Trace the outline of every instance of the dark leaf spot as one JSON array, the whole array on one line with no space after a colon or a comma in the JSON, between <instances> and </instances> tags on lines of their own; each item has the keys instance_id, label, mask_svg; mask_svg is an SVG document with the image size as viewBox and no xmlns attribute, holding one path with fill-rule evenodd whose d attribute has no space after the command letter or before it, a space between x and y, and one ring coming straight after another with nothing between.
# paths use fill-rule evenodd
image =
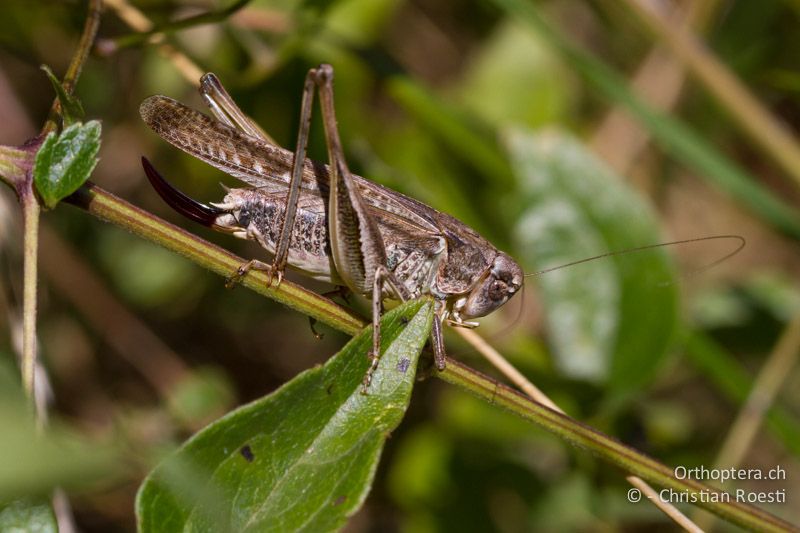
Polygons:
<instances>
[{"instance_id":1,"label":"dark leaf spot","mask_svg":"<svg viewBox=\"0 0 800 533\"><path fill-rule=\"evenodd\" d=\"M244 445L240 450L241 455L242 455L247 462L253 462L254 458L254 455L252 450L250 446L248 445Z\"/></svg>"},{"instance_id":2,"label":"dark leaf spot","mask_svg":"<svg viewBox=\"0 0 800 533\"><path fill-rule=\"evenodd\" d=\"M397 370L401 373L405 374L409 367L411 362L409 358L403 358L397 362Z\"/></svg>"},{"instance_id":3,"label":"dark leaf spot","mask_svg":"<svg viewBox=\"0 0 800 533\"><path fill-rule=\"evenodd\" d=\"M343 496L339 496L333 503L333 506L338 506L344 503L347 499L348 498L344 495L341 495Z\"/></svg>"}]
</instances>

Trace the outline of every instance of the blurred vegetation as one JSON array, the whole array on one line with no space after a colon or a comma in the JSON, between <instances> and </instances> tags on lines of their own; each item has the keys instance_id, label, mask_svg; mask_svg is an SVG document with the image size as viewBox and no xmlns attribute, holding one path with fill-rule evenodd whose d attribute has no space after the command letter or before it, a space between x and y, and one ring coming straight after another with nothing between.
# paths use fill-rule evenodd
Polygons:
<instances>
[{"instance_id":1,"label":"blurred vegetation","mask_svg":"<svg viewBox=\"0 0 800 533\"><path fill-rule=\"evenodd\" d=\"M628 2L389 0L254 0L216 22L169 33L165 40L223 81L236 100L279 144L293 149L304 73L322 61L335 66L338 123L351 169L458 217L512 255L530 272L611 250L710 235L738 234L749 243L739 255L706 269L736 246L727 241L707 241L621 256L530 278L525 293L482 322L481 332L564 410L669 465L713 467L732 427L755 421L755 434L734 460L746 468L785 468L786 480L722 485L727 490L785 490L787 503L764 506L772 513L800 524L800 372L796 364L800 310L799 177L735 118L739 110L689 72ZM46 441L23 457L17 452L31 431L10 406L17 387L2 380L1 495L34 496L56 483L69 490L75 519L83 531L134 530L134 492L158 458L233 406L262 397L302 370L327 360L347 339L328 328L317 341L304 317L240 288L227 292L221 279L164 250L65 205L42 216L39 348L52 385L52 409L71 444ZM653 505L628 503L622 473L513 417L432 379L416 385L408 413L387 444L372 492L347 530L459 531L630 530L674 527ZM166 94L202 109L200 96L155 45L145 43L108 2L96 47L76 88L87 118L102 120L103 140L93 181L115 194L246 257L261 257L258 247L198 228L169 210L149 187L138 163L144 153L181 189L204 201L216 201L236 181L177 151L150 133L138 118L138 105L148 94ZM687 2L663 2L670 28L693 30L761 106L792 133L800 127L799 3L791 0ZM85 17L84 2L5 0L0 12L0 144L17 145L36 134L49 111L54 89L38 65L47 64L60 76L70 60ZM14 368L21 304L20 219L13 192L3 187L0 191L0 355L4 368ZM157 25L225 8L233 2L144 0L132 3ZM762 425L741 409L755 383L762 397L775 398ZM446 334L450 355L493 372L457 335ZM320 121L315 119L309 156L324 161L326 153ZM584 288L553 294L564 277L591 282ZM123 454L125 468L101 468L114 454ZM321 292L330 287L289 276ZM84 475L63 467L66 462L84 466ZM677 276L662 255L674 257ZM568 358L589 353L582 364Z\"/></svg>"}]
</instances>

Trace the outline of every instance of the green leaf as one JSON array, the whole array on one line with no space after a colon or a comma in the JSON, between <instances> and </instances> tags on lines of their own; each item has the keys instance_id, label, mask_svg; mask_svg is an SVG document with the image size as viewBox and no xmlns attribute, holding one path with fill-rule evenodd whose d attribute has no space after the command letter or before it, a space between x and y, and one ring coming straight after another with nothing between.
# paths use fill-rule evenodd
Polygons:
<instances>
[{"instance_id":1,"label":"green leaf","mask_svg":"<svg viewBox=\"0 0 800 533\"><path fill-rule=\"evenodd\" d=\"M98 160L96 156L100 146L101 124L97 121L91 121L85 124L78 123L70 125L59 134L53 132L49 133L36 155L34 166L34 181L39 194L47 208L52 208L62 199L76 191L89 177Z\"/></svg>"},{"instance_id":2,"label":"green leaf","mask_svg":"<svg viewBox=\"0 0 800 533\"><path fill-rule=\"evenodd\" d=\"M534 278L542 293L551 343L558 367L568 376L599 382L607 381L616 392L629 391L647 382L667 352L677 323L677 296L673 270L663 248L617 256L560 269ZM596 255L661 242L656 219L646 203L576 141L562 134L552 132L537 134L517 129L508 138L509 151L529 207L520 220L515 231L515 238L524 260L538 271Z\"/></svg>"},{"instance_id":3,"label":"green leaf","mask_svg":"<svg viewBox=\"0 0 800 533\"><path fill-rule=\"evenodd\" d=\"M366 355L371 344L371 328L367 328L324 365L302 373L274 393L238 409L203 429L160 465L145 480L136 499L139 531L325 531L337 529L362 505L370 486L385 439L401 420L407 406L414 381L418 356L430 332L433 305L425 299L406 303L386 314L382 321L382 357L367 395L362 394L362 380L369 365Z\"/></svg>"},{"instance_id":4,"label":"green leaf","mask_svg":"<svg viewBox=\"0 0 800 533\"><path fill-rule=\"evenodd\" d=\"M64 126L67 127L83 119L84 113L82 106L79 100L66 92L61 82L47 65L43 65L39 67L43 70L51 82L61 105L61 111Z\"/></svg>"},{"instance_id":5,"label":"green leaf","mask_svg":"<svg viewBox=\"0 0 800 533\"><path fill-rule=\"evenodd\" d=\"M58 533L58 528L56 519L50 504L42 501L16 500L6 504L0 504L0 531L7 533Z\"/></svg>"}]
</instances>

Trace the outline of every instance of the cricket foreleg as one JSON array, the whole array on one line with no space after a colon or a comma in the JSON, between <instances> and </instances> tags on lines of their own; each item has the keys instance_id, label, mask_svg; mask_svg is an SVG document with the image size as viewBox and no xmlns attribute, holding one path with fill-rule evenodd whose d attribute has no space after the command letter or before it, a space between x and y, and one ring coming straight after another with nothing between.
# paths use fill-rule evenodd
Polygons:
<instances>
[{"instance_id":1,"label":"cricket foreleg","mask_svg":"<svg viewBox=\"0 0 800 533\"><path fill-rule=\"evenodd\" d=\"M433 351L435 365L438 371L443 371L446 367L446 354L444 344L442 326L442 319L439 313L436 313L433 318L431 333L430 339Z\"/></svg>"}]
</instances>

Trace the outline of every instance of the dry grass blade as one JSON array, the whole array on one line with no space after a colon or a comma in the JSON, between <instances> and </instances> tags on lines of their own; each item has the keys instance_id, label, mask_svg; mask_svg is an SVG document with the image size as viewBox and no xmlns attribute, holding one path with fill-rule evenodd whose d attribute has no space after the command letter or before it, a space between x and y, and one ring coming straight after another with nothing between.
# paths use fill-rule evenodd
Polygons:
<instances>
[{"instance_id":1,"label":"dry grass blade","mask_svg":"<svg viewBox=\"0 0 800 533\"><path fill-rule=\"evenodd\" d=\"M625 5L639 20L652 33L673 51L687 67L690 71L719 102L740 127L761 149L765 154L779 164L794 181L796 186L800 187L800 145L785 125L775 118L741 82L699 39L685 28L678 29L649 7L647 2L641 2L637 0L623 0Z\"/></svg>"},{"instance_id":2,"label":"dry grass blade","mask_svg":"<svg viewBox=\"0 0 800 533\"><path fill-rule=\"evenodd\" d=\"M720 469L738 466L751 446L767 412L800 356L800 314L796 314L788 324L775 347L756 378L747 400L742 406L718 454L714 467ZM714 515L697 515L697 521L704 530L710 530L715 520Z\"/></svg>"}]
</instances>

